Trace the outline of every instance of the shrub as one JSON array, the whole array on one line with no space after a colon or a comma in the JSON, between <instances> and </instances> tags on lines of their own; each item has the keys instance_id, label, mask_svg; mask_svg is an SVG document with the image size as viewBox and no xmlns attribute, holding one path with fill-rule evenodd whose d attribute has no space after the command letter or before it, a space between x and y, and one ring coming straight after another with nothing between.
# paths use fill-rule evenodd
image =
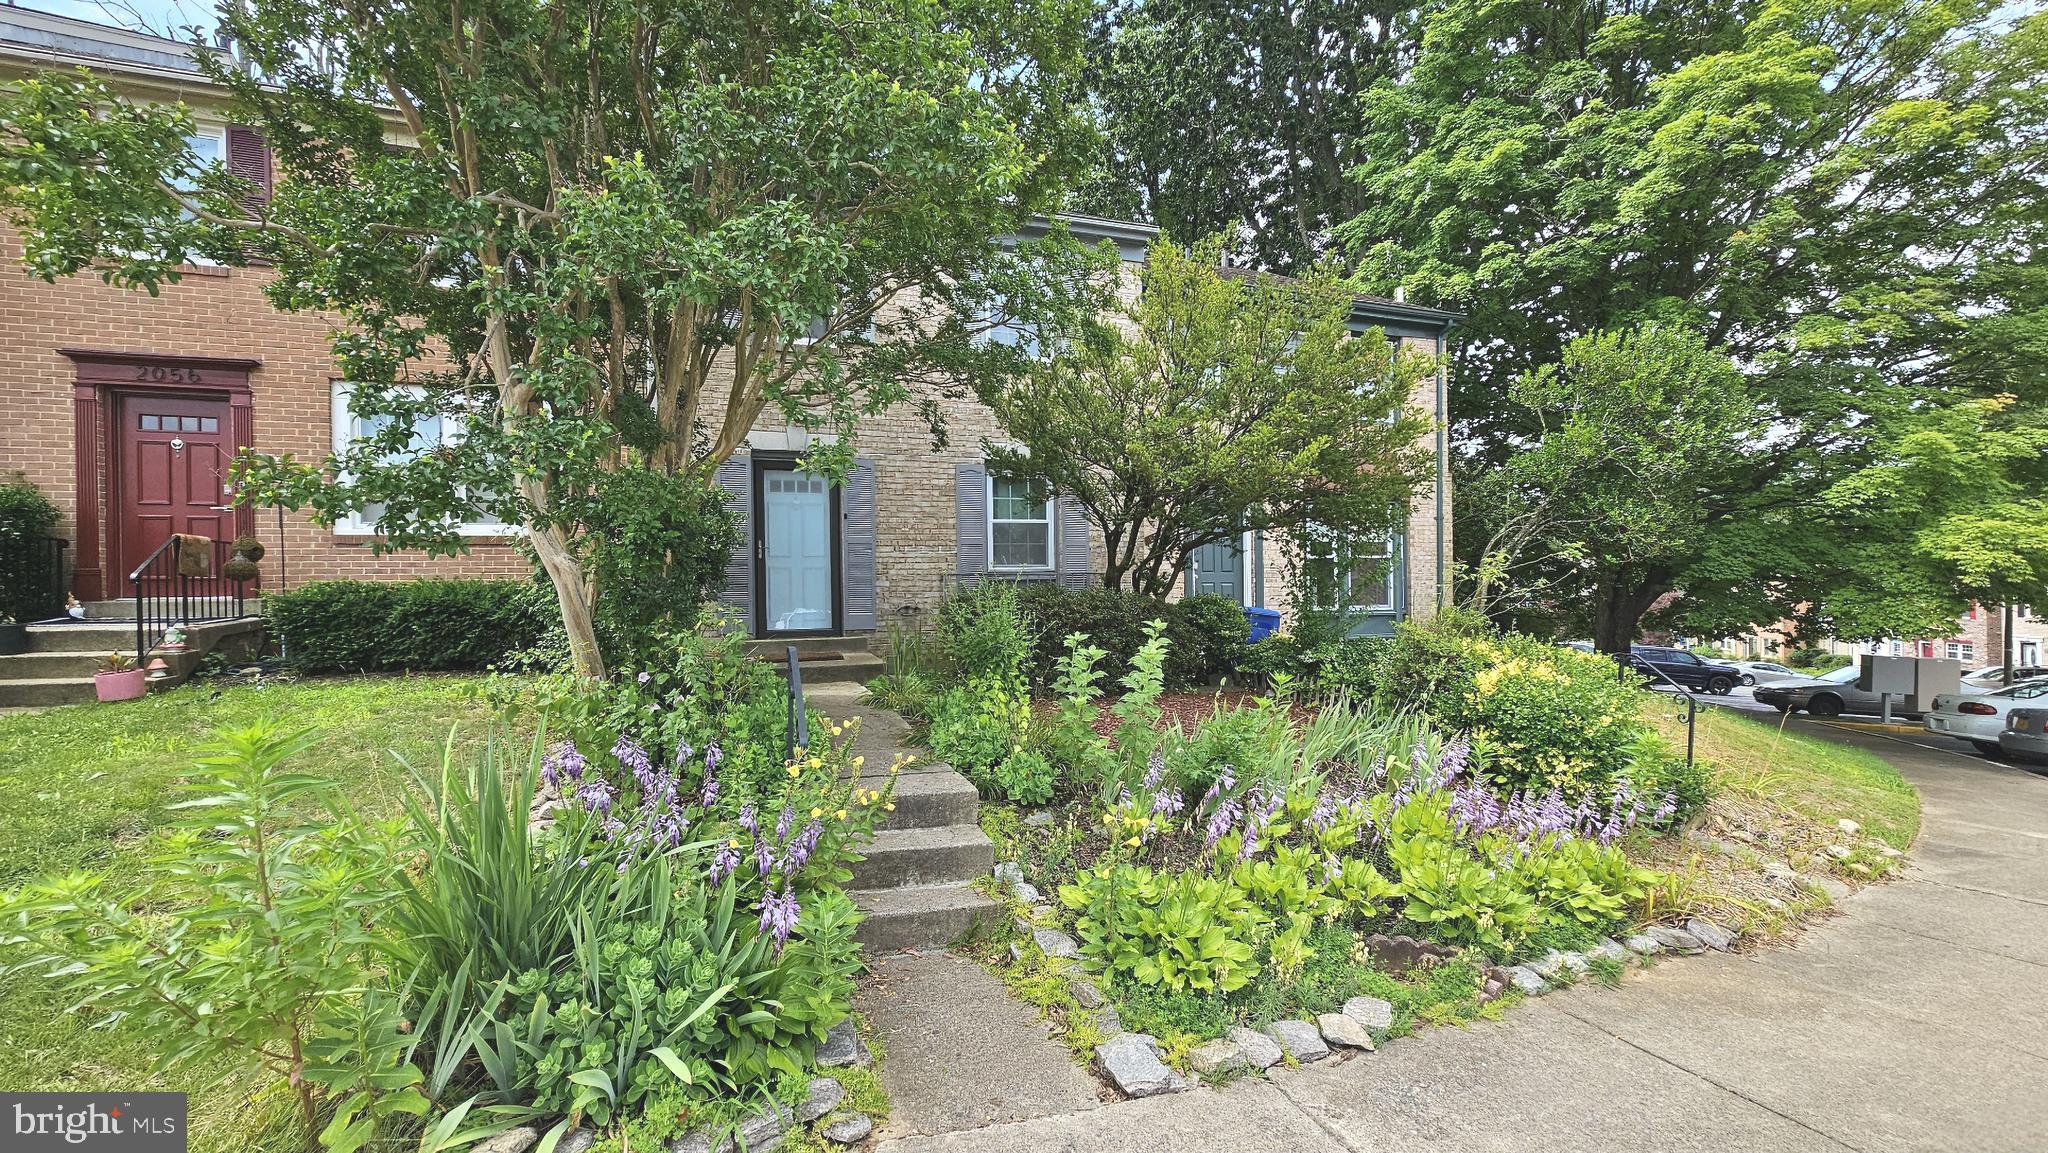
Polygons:
<instances>
[{"instance_id":1,"label":"shrub","mask_svg":"<svg viewBox=\"0 0 2048 1153\"><path fill-rule=\"evenodd\" d=\"M934 701L927 742L935 755L959 769L988 795L1001 796L991 772L1027 740L1030 722L1030 700L1017 690L992 681L981 681L948 689Z\"/></svg>"},{"instance_id":2,"label":"shrub","mask_svg":"<svg viewBox=\"0 0 2048 1153\"><path fill-rule=\"evenodd\" d=\"M1002 580L985 580L946 599L938 609L938 637L957 674L964 680L995 679L1006 683L1026 677L1031 669L1035 642L1033 626L1022 610L1017 585Z\"/></svg>"},{"instance_id":3,"label":"shrub","mask_svg":"<svg viewBox=\"0 0 2048 1153\"><path fill-rule=\"evenodd\" d=\"M1378 686L1381 664L1394 644L1389 637L1351 637L1317 646L1305 654L1306 663L1310 666L1313 688L1327 694L1346 693L1361 699L1373 695Z\"/></svg>"},{"instance_id":4,"label":"shrub","mask_svg":"<svg viewBox=\"0 0 2048 1153\"><path fill-rule=\"evenodd\" d=\"M1229 598L1213 594L1197 594L1168 606L1169 634L1174 646L1168 675L1170 682L1178 684L1204 683L1213 676L1230 674L1238 669L1249 644L1249 623L1240 604Z\"/></svg>"},{"instance_id":5,"label":"shrub","mask_svg":"<svg viewBox=\"0 0 2048 1153\"><path fill-rule=\"evenodd\" d=\"M479 669L506 663L523 650L539 647L559 624L551 592L534 583L520 581L426 579L400 582L320 581L265 598L266 624L292 663L304 671L433 671Z\"/></svg>"},{"instance_id":6,"label":"shrub","mask_svg":"<svg viewBox=\"0 0 2048 1153\"><path fill-rule=\"evenodd\" d=\"M0 618L27 621L56 615L64 606L60 574L50 572L51 554L39 539L51 536L60 518L60 511L33 486L20 479L0 484Z\"/></svg>"},{"instance_id":7,"label":"shrub","mask_svg":"<svg viewBox=\"0 0 2048 1153\"><path fill-rule=\"evenodd\" d=\"M1238 670L1245 675L1270 678L1276 675L1300 677L1308 667L1304 653L1298 639L1292 634L1275 634L1249 644Z\"/></svg>"},{"instance_id":8,"label":"shrub","mask_svg":"<svg viewBox=\"0 0 2048 1153\"><path fill-rule=\"evenodd\" d=\"M1033 683L1043 685L1052 682L1065 651L1065 638L1077 632L1105 651L1101 671L1114 682L1128 674L1131 660L1146 640L1146 625L1155 620L1164 621L1172 652L1165 674L1168 687L1183 688L1236 672L1248 649L1249 626L1239 605L1225 597L1205 593L1171 603L1137 593L1092 586L1072 590L1049 582L1017 585L1018 601L1035 637L1027 672Z\"/></svg>"}]
</instances>

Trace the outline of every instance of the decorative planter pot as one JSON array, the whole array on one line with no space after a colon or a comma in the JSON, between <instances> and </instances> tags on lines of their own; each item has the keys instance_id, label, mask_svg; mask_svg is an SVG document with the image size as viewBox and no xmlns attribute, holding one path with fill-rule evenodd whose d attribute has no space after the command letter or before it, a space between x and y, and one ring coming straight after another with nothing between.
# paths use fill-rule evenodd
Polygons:
<instances>
[{"instance_id":1,"label":"decorative planter pot","mask_svg":"<svg viewBox=\"0 0 2048 1153\"><path fill-rule=\"evenodd\" d=\"M26 652L28 648L28 635L26 626L18 623L0 624L0 655L14 655Z\"/></svg>"},{"instance_id":2,"label":"decorative planter pot","mask_svg":"<svg viewBox=\"0 0 2048 1153\"><path fill-rule=\"evenodd\" d=\"M114 672L99 672L95 674L95 685L98 701L111 702L139 699L147 693L146 669L136 668Z\"/></svg>"}]
</instances>

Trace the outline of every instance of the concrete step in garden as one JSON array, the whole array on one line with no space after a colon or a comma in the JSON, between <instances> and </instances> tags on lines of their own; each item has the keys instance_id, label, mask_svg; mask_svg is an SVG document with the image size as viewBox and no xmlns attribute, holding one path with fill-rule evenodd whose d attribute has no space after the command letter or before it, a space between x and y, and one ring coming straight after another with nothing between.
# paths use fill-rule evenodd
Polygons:
<instances>
[{"instance_id":1,"label":"concrete step in garden","mask_svg":"<svg viewBox=\"0 0 2048 1153\"><path fill-rule=\"evenodd\" d=\"M976 824L923 828L891 829L878 832L861 850L865 859L853 866L852 889L877 890L970 881L992 871L994 860L992 844Z\"/></svg>"},{"instance_id":2,"label":"concrete step in garden","mask_svg":"<svg viewBox=\"0 0 2048 1153\"><path fill-rule=\"evenodd\" d=\"M965 881L943 884L853 891L849 895L866 916L856 930L857 941L872 953L886 953L908 948L927 948L945 945L968 933L979 922L1000 916L1000 903L977 892Z\"/></svg>"},{"instance_id":3,"label":"concrete step in garden","mask_svg":"<svg viewBox=\"0 0 2048 1153\"><path fill-rule=\"evenodd\" d=\"M881 658L864 651L833 654L798 654L803 679L806 686L829 683L848 682L864 684L886 671L886 662ZM769 659L778 670L786 668L786 661L780 653Z\"/></svg>"},{"instance_id":4,"label":"concrete step in garden","mask_svg":"<svg viewBox=\"0 0 2048 1153\"><path fill-rule=\"evenodd\" d=\"M20 654L0 656L0 680L40 679L67 679L90 678L99 666L104 654L97 652L28 652Z\"/></svg>"},{"instance_id":5,"label":"concrete step in garden","mask_svg":"<svg viewBox=\"0 0 2048 1153\"><path fill-rule=\"evenodd\" d=\"M897 775L894 796L895 810L884 814L877 830L899 830L955 826L974 827L978 820L978 797L975 787L958 773L949 769L937 772L905 772ZM870 775L862 779L869 788L881 788L888 774Z\"/></svg>"},{"instance_id":6,"label":"concrete step in garden","mask_svg":"<svg viewBox=\"0 0 2048 1153\"><path fill-rule=\"evenodd\" d=\"M870 640L864 633L840 636L826 636L754 640L747 642L748 654L757 658L779 662L785 657L787 647L793 645L798 649L801 660L804 654L835 653L870 653Z\"/></svg>"},{"instance_id":7,"label":"concrete step in garden","mask_svg":"<svg viewBox=\"0 0 2048 1153\"><path fill-rule=\"evenodd\" d=\"M111 651L121 650L133 655L136 645L136 632L133 624L79 622L70 623L29 625L27 629L30 651L41 653L90 653L102 656Z\"/></svg>"},{"instance_id":8,"label":"concrete step in garden","mask_svg":"<svg viewBox=\"0 0 2048 1153\"><path fill-rule=\"evenodd\" d=\"M85 702L96 699L95 681L89 675L82 678L44 678L0 679L0 708L52 706Z\"/></svg>"}]
</instances>

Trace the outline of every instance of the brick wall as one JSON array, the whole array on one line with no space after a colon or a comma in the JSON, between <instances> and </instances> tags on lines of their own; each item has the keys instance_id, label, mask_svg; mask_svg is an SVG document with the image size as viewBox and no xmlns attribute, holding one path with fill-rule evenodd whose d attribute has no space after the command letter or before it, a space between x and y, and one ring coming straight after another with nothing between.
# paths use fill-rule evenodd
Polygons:
<instances>
[{"instance_id":1,"label":"brick wall","mask_svg":"<svg viewBox=\"0 0 2048 1153\"><path fill-rule=\"evenodd\" d=\"M20 239L12 229L0 224L0 414L0 474L22 473L64 512L60 534L76 539L74 365L57 349L75 347L175 355L255 358L263 363L251 375L254 448L316 461L331 449L331 383L335 374L327 340L330 322L320 316L282 314L271 308L261 291L268 274L259 270L195 269L156 296L107 286L89 274L45 284L22 273ZM269 551L262 563L264 586L275 587L280 563L287 567L290 585L331 577L386 579L423 575L524 576L530 571L527 561L501 541L477 541L468 556L435 558L416 553L375 556L366 537L343 537L287 512L281 540L274 509L256 513L257 534Z\"/></svg>"}]
</instances>

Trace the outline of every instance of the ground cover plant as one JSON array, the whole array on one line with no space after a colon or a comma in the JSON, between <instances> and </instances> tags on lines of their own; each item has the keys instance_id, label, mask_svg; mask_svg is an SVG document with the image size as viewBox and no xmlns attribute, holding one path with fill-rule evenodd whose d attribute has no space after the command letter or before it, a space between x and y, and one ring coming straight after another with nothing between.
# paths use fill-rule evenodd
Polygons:
<instances>
[{"instance_id":1,"label":"ground cover plant","mask_svg":"<svg viewBox=\"0 0 2048 1153\"><path fill-rule=\"evenodd\" d=\"M519 1123L542 1129L547 1149L574 1127L653 1144L732 1125L770 1100L801 1098L816 1046L850 1014L857 914L843 890L855 848L892 803L893 771L864 772L851 727L814 715L809 746L787 747L778 685L723 637L686 634L650 644L663 658L600 683L567 676L465 683L463 713L476 727L405 744L372 789L347 772L323 773L322 737L255 706L211 738L187 773L157 766L147 834L107 855L105 868L67 869L84 851L0 898L0 962L29 1011L75 1002L80 1025L112 1026L125 1052L160 1064L175 1087L219 1076L231 1112L244 1094L257 1105L195 1137L197 1148L353 1149L396 1141L436 1150L463 1146ZM103 1075L78 1061L56 1075L69 1088ZM492 708L529 722L519 731L490 717Z\"/></svg>"},{"instance_id":2,"label":"ground cover plant","mask_svg":"<svg viewBox=\"0 0 2048 1153\"><path fill-rule=\"evenodd\" d=\"M1289 672L1276 672L1271 692L1217 699L1212 713L1189 727L1160 707L1169 640L1153 627L1113 698L1104 697L1099 648L1078 632L1068 638L1051 700L1011 735L1027 750L1035 743L1058 772L1048 818L1025 824L1018 809L986 804L983 822L999 852L1050 900L1031 913L1036 924L1065 931L1128 1029L1155 1030L1169 1056L1235 1026L1333 1010L1354 995L1382 996L1396 1006L1395 1031L1492 1012L1481 994L1489 969L1559 950L1584 950L1660 914L1668 882L1643 861L1648 843L1696 809L1705 793L1644 712L1650 696L1602 660L1497 634L1469 620L1453 619L1408 628L1370 653L1371 695L1304 690ZM1407 935L1448 949L1450 961L1397 976L1371 952L1375 934ZM1062 1005L1028 943L1012 983L1062 1022L1086 1021ZM1001 940L985 954L1000 963L1008 954Z\"/></svg>"}]
</instances>

